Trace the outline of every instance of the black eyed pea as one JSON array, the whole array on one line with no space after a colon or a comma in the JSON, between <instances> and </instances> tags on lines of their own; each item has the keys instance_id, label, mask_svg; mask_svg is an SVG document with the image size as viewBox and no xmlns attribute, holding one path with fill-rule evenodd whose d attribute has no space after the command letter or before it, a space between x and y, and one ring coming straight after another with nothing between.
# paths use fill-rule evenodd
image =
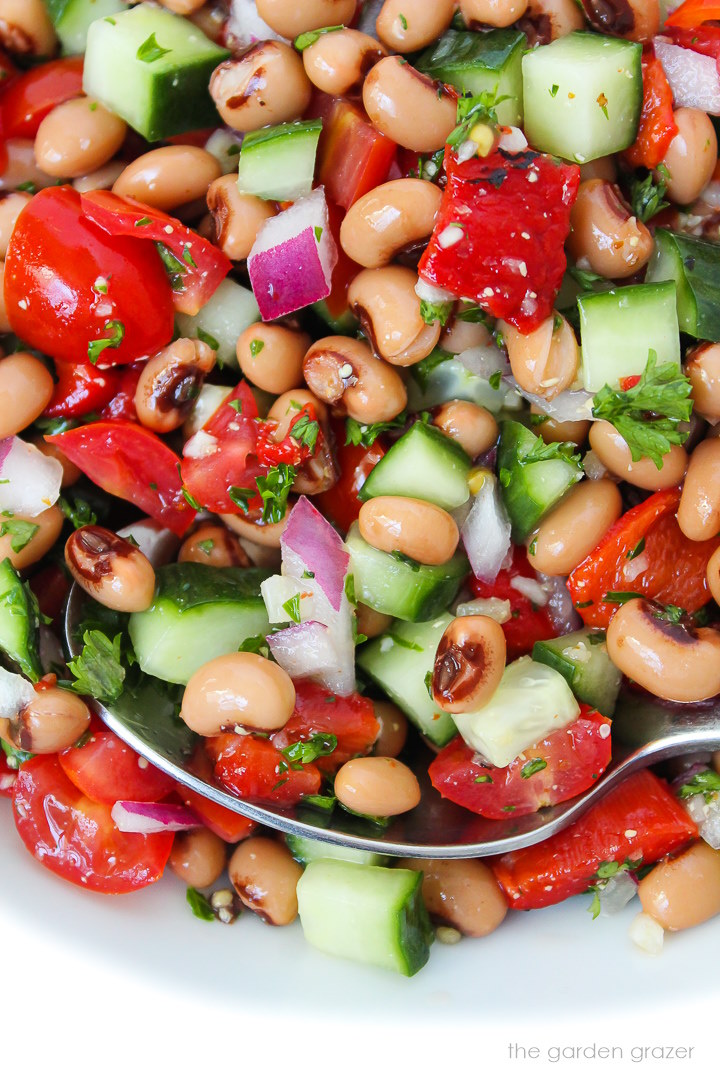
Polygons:
<instances>
[{"instance_id":1,"label":"black eyed pea","mask_svg":"<svg viewBox=\"0 0 720 1080\"><path fill-rule=\"evenodd\" d=\"M237 729L267 732L280 730L286 724L293 712L295 703L295 689L291 679L279 665L257 654L247 653L232 653L217 658L201 666L191 677L184 692L180 714L185 724L200 735L210 736Z\"/></svg>"},{"instance_id":2,"label":"black eyed pea","mask_svg":"<svg viewBox=\"0 0 720 1080\"><path fill-rule=\"evenodd\" d=\"M130 612L146 610L152 602L155 588L155 575L152 565L137 547L109 530L98 525L89 525L75 530L67 540L65 548L65 560L72 576L79 586L92 597L105 606L118 611Z\"/></svg>"},{"instance_id":3,"label":"black eyed pea","mask_svg":"<svg viewBox=\"0 0 720 1080\"><path fill-rule=\"evenodd\" d=\"M42 120L36 136L34 149L37 166L48 175L59 178L79 177L101 168L114 156L123 144L127 130L126 123L94 100L86 97L78 97L58 105Z\"/></svg>"},{"instance_id":4,"label":"black eyed pea","mask_svg":"<svg viewBox=\"0 0 720 1080\"><path fill-rule=\"evenodd\" d=\"M281 926L288 925L296 919L298 912L296 888L302 874L302 868L293 858L285 845L279 841L265 837L251 837L238 845L230 860L228 870L231 882L242 903L272 925Z\"/></svg>"},{"instance_id":5,"label":"black eyed pea","mask_svg":"<svg viewBox=\"0 0 720 1080\"><path fill-rule=\"evenodd\" d=\"M292 47L281 42L271 41L257 44L240 58L227 60L218 66L211 77L210 93L224 122L237 131L245 132L297 119L305 112L312 94L312 85L306 75L300 56Z\"/></svg>"},{"instance_id":6,"label":"black eyed pea","mask_svg":"<svg viewBox=\"0 0 720 1080\"><path fill-rule=\"evenodd\" d=\"M337 773L335 780L335 794L340 802L354 812L380 818L391 817L412 810L420 802L420 788L414 773L400 761L389 757L359 757L346 762Z\"/></svg>"}]
</instances>

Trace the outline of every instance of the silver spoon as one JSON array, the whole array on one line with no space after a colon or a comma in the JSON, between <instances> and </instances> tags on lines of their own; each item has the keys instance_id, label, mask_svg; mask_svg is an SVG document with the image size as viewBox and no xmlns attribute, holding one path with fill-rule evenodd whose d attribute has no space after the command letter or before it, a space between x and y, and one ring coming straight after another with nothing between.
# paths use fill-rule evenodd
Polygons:
<instances>
[{"instance_id":1,"label":"silver spoon","mask_svg":"<svg viewBox=\"0 0 720 1080\"><path fill-rule=\"evenodd\" d=\"M673 757L689 757L720 749L720 705L717 700L704 704L676 705L626 691L620 698L613 722L613 759L606 773L587 793L567 802L521 817L499 822L481 818L442 798L429 783L427 768L432 756L420 741L405 759L417 775L423 795L418 808L393 820L381 836L373 833L364 821L343 814L341 823L318 824L318 814L306 806L285 809L251 803L237 797L211 781L201 780L186 769L186 762L194 744L194 736L175 716L173 706L159 685L150 681L136 690L125 690L111 708L93 700L93 707L107 726L144 758L188 788L218 804L275 830L396 857L463 858L499 854L530 846L556 834L578 818L621 781L639 769ZM121 535L131 535L155 566L171 560L180 542L173 534L147 519L121 531ZM85 594L76 586L71 587L65 618L65 637L70 656L79 651L77 633Z\"/></svg>"}]
</instances>

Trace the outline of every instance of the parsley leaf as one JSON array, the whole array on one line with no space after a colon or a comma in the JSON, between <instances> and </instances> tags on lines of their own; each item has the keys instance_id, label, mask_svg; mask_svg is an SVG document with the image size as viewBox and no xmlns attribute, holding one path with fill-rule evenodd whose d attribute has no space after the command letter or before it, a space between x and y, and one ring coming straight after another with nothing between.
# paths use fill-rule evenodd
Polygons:
<instances>
[{"instance_id":1,"label":"parsley leaf","mask_svg":"<svg viewBox=\"0 0 720 1080\"><path fill-rule=\"evenodd\" d=\"M183 279L188 269L186 265L179 259L174 254L166 245L160 242L156 242L156 247L169 278L171 286L174 291L181 291L185 288Z\"/></svg>"},{"instance_id":2,"label":"parsley leaf","mask_svg":"<svg viewBox=\"0 0 720 1080\"><path fill-rule=\"evenodd\" d=\"M534 758L523 766L521 770L521 778L526 779L547 768L547 761L541 758Z\"/></svg>"},{"instance_id":3,"label":"parsley leaf","mask_svg":"<svg viewBox=\"0 0 720 1080\"><path fill-rule=\"evenodd\" d=\"M457 146L467 139L472 128L479 123L498 125L498 119L495 108L498 104L507 99L508 95L497 96L495 91L483 91L478 95L466 94L460 97L457 102L456 127L447 138L446 143L453 147Z\"/></svg>"},{"instance_id":4,"label":"parsley leaf","mask_svg":"<svg viewBox=\"0 0 720 1080\"><path fill-rule=\"evenodd\" d=\"M435 322L439 322L441 326L445 325L452 311L453 305L453 301L449 301L434 303L425 300L421 300L420 305L420 313L424 322L429 325Z\"/></svg>"},{"instance_id":5,"label":"parsley leaf","mask_svg":"<svg viewBox=\"0 0 720 1080\"><path fill-rule=\"evenodd\" d=\"M663 458L670 450L672 445L681 445L687 438L687 433L679 430L680 423L689 421L692 412L691 385L675 363L667 363L657 366L657 355L650 349L647 365L638 383L627 391L612 390L607 384L593 398L593 418L606 420L613 425L628 445L634 462L648 456L660 470Z\"/></svg>"},{"instance_id":6,"label":"parsley leaf","mask_svg":"<svg viewBox=\"0 0 720 1080\"><path fill-rule=\"evenodd\" d=\"M87 353L89 361L93 364L97 364L101 354L106 348L118 348L124 338L125 332L125 328L123 323L117 320L106 321L104 329L108 336L88 343Z\"/></svg>"},{"instance_id":7,"label":"parsley leaf","mask_svg":"<svg viewBox=\"0 0 720 1080\"><path fill-rule=\"evenodd\" d=\"M527 465L549 460L561 460L578 468L581 468L581 456L575 444L570 442L557 442L545 443L541 436L537 436L532 444L525 450L518 451L518 462L522 465Z\"/></svg>"},{"instance_id":8,"label":"parsley leaf","mask_svg":"<svg viewBox=\"0 0 720 1080\"><path fill-rule=\"evenodd\" d=\"M136 54L136 58L142 62L151 63L172 51L161 46L157 41L155 33L152 33L138 48Z\"/></svg>"},{"instance_id":9,"label":"parsley leaf","mask_svg":"<svg viewBox=\"0 0 720 1080\"><path fill-rule=\"evenodd\" d=\"M582 269L577 266L568 266L567 272L584 290L593 291L593 287L602 283L611 288L611 283L601 275L589 270Z\"/></svg>"},{"instance_id":10,"label":"parsley leaf","mask_svg":"<svg viewBox=\"0 0 720 1080\"><path fill-rule=\"evenodd\" d=\"M720 775L712 770L708 769L696 774L692 780L680 787L678 794L681 798L688 798L697 794L701 794L705 797L706 801L712 801L713 795L720 792Z\"/></svg>"},{"instance_id":11,"label":"parsley leaf","mask_svg":"<svg viewBox=\"0 0 720 1080\"><path fill-rule=\"evenodd\" d=\"M258 491L263 501L262 519L264 524L280 522L285 515L289 493L296 478L297 472L295 468L285 463L281 463L270 469L266 477L258 477L256 482Z\"/></svg>"},{"instance_id":12,"label":"parsley leaf","mask_svg":"<svg viewBox=\"0 0 720 1080\"><path fill-rule=\"evenodd\" d=\"M297 624L301 622L300 605L301 595L297 593L282 605L284 611L286 611L292 622Z\"/></svg>"},{"instance_id":13,"label":"parsley leaf","mask_svg":"<svg viewBox=\"0 0 720 1080\"><path fill-rule=\"evenodd\" d=\"M345 445L362 446L368 448L372 446L380 434L386 431L403 427L407 421L407 414L403 411L393 420L386 422L379 422L372 424L362 424L351 418L346 419L346 438Z\"/></svg>"},{"instance_id":14,"label":"parsley leaf","mask_svg":"<svg viewBox=\"0 0 720 1080\"><path fill-rule=\"evenodd\" d=\"M290 429L289 433L292 438L308 448L311 454L315 452L316 445L319 433L319 424L317 420L312 420L307 413L302 413L294 423Z\"/></svg>"},{"instance_id":15,"label":"parsley leaf","mask_svg":"<svg viewBox=\"0 0 720 1080\"><path fill-rule=\"evenodd\" d=\"M81 653L68 662L68 667L75 677L72 690L79 694L91 696L108 703L114 702L121 695L126 673L125 668L121 662L121 650L122 634L117 634L112 641L101 630L86 630L83 636L84 645Z\"/></svg>"},{"instance_id":16,"label":"parsley leaf","mask_svg":"<svg viewBox=\"0 0 720 1080\"><path fill-rule=\"evenodd\" d=\"M11 511L5 511L1 516L5 519L0 526L0 538L9 534L12 551L16 553L20 552L27 546L41 526L22 519L16 519Z\"/></svg>"},{"instance_id":17,"label":"parsley leaf","mask_svg":"<svg viewBox=\"0 0 720 1080\"><path fill-rule=\"evenodd\" d=\"M237 651L244 652L253 653L267 657L268 653L268 647L266 637L261 634L245 639L240 645Z\"/></svg>"},{"instance_id":18,"label":"parsley leaf","mask_svg":"<svg viewBox=\"0 0 720 1080\"><path fill-rule=\"evenodd\" d=\"M292 769L297 770L301 769L303 765L312 763L318 758L332 754L337 746L337 738L334 734L326 733L316 733L306 740L300 740L281 749L281 754L287 759Z\"/></svg>"},{"instance_id":19,"label":"parsley leaf","mask_svg":"<svg viewBox=\"0 0 720 1080\"><path fill-rule=\"evenodd\" d=\"M220 342L212 335L205 331L201 327L197 327L195 332L198 339L207 345L216 352L220 349Z\"/></svg>"},{"instance_id":20,"label":"parsley leaf","mask_svg":"<svg viewBox=\"0 0 720 1080\"><path fill-rule=\"evenodd\" d=\"M97 522L97 517L90 505L85 499L79 497L75 498L72 504L65 497L61 497L58 504L63 514L72 524L75 529L94 524Z\"/></svg>"},{"instance_id":21,"label":"parsley leaf","mask_svg":"<svg viewBox=\"0 0 720 1080\"><path fill-rule=\"evenodd\" d=\"M231 485L228 489L228 496L243 512L247 514L249 509L249 500L255 497L256 493L253 489Z\"/></svg>"},{"instance_id":22,"label":"parsley leaf","mask_svg":"<svg viewBox=\"0 0 720 1080\"><path fill-rule=\"evenodd\" d=\"M604 603L619 604L621 605L633 599L639 598L644 599L644 594L630 591L611 591L604 594L602 601Z\"/></svg>"},{"instance_id":23,"label":"parsley leaf","mask_svg":"<svg viewBox=\"0 0 720 1080\"><path fill-rule=\"evenodd\" d=\"M344 25L340 24L321 28L303 33L296 37L293 44L297 50L301 52L317 42L322 35L345 29Z\"/></svg>"},{"instance_id":24,"label":"parsley leaf","mask_svg":"<svg viewBox=\"0 0 720 1080\"><path fill-rule=\"evenodd\" d=\"M640 222L644 223L668 206L669 202L664 199L667 189L668 170L662 164L656 169L661 178L656 184L652 173L648 173L647 177L643 180L634 177L630 182L630 199L633 213Z\"/></svg>"},{"instance_id":25,"label":"parsley leaf","mask_svg":"<svg viewBox=\"0 0 720 1080\"><path fill-rule=\"evenodd\" d=\"M210 922L215 921L215 913L208 899L194 887L188 887L186 891L186 900L193 914L201 920Z\"/></svg>"}]
</instances>

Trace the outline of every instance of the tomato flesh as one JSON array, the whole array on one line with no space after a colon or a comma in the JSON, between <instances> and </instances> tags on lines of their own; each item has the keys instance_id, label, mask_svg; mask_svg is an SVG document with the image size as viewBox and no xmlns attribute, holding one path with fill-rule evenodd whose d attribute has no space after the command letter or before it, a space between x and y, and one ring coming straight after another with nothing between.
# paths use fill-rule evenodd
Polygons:
<instances>
[{"instance_id":1,"label":"tomato flesh","mask_svg":"<svg viewBox=\"0 0 720 1080\"><path fill-rule=\"evenodd\" d=\"M451 147L444 153L447 182L434 232L419 264L419 274L427 282L474 301L493 317L505 319L524 333L530 333L551 315L566 266L564 247L570 228L570 211L578 192L580 173L578 166L558 163L553 158L530 150L515 155L500 151L489 156L458 163Z\"/></svg>"},{"instance_id":2,"label":"tomato flesh","mask_svg":"<svg viewBox=\"0 0 720 1080\"><path fill-rule=\"evenodd\" d=\"M621 783L574 823L557 835L528 848L491 858L489 862L511 908L524 910L549 906L584 891L596 877L600 862L635 860L647 864L674 852L697 835L697 828L663 782L648 770L643 770Z\"/></svg>"},{"instance_id":3,"label":"tomato flesh","mask_svg":"<svg viewBox=\"0 0 720 1080\"><path fill-rule=\"evenodd\" d=\"M637 593L663 604L674 604L693 613L711 599L706 577L707 562L717 546L717 539L700 542L688 540L677 525L676 513L680 498L680 489L673 488L656 493L622 516L609 530L597 546L573 572L568 579L568 587L574 604L587 626L606 628L620 604L603 600L606 594L616 592ZM643 559L644 570L632 577L633 559L628 558L643 541L645 547L637 557Z\"/></svg>"},{"instance_id":4,"label":"tomato flesh","mask_svg":"<svg viewBox=\"0 0 720 1080\"><path fill-rule=\"evenodd\" d=\"M477 598L494 598L511 601L511 619L501 625L506 641L508 662L531 652L533 645L540 640L545 640L559 636L545 607L537 607L530 599L515 588L511 581L517 576L538 580L528 560L525 548L518 546L513 546L511 568L499 572L493 584L474 577L469 580L468 585Z\"/></svg>"},{"instance_id":5,"label":"tomato flesh","mask_svg":"<svg viewBox=\"0 0 720 1080\"><path fill-rule=\"evenodd\" d=\"M642 61L643 93L643 102L639 130L635 141L632 146L625 151L625 158L632 167L643 167L652 170L660 164L678 130L673 113L673 95L661 64L657 58L644 54Z\"/></svg>"},{"instance_id":6,"label":"tomato flesh","mask_svg":"<svg viewBox=\"0 0 720 1080\"><path fill-rule=\"evenodd\" d=\"M322 135L318 150L318 180L325 188L328 200L346 210L365 194L387 180L396 152L396 144L375 129L359 107L339 98L327 107L324 102L320 111L325 113Z\"/></svg>"},{"instance_id":7,"label":"tomato flesh","mask_svg":"<svg viewBox=\"0 0 720 1080\"><path fill-rule=\"evenodd\" d=\"M137 413L135 405L135 395L140 377L145 365L144 363L129 364L118 372L118 379L115 392L111 398L100 411L100 417L104 420L118 420L137 421Z\"/></svg>"},{"instance_id":8,"label":"tomato flesh","mask_svg":"<svg viewBox=\"0 0 720 1080\"><path fill-rule=\"evenodd\" d=\"M22 211L12 233L5 266L5 302L10 325L20 339L57 360L73 363L87 363L89 345L102 340L111 340L119 323L123 335L116 347L104 347L97 358L102 367L148 358L166 345L173 336L174 315L171 291L163 265L154 247L133 238L109 236L82 216L80 195L68 186L47 188L35 195Z\"/></svg>"},{"instance_id":9,"label":"tomato flesh","mask_svg":"<svg viewBox=\"0 0 720 1080\"><path fill-rule=\"evenodd\" d=\"M222 806L182 785L178 784L176 788L177 793L185 805L194 811L203 824L227 843L237 843L251 835L257 827L255 822ZM200 779L211 781L213 777L212 765L202 746L198 746L188 766L189 770Z\"/></svg>"},{"instance_id":10,"label":"tomato flesh","mask_svg":"<svg viewBox=\"0 0 720 1080\"><path fill-rule=\"evenodd\" d=\"M111 819L110 807L87 798L68 778L58 762L56 755L36 756L21 766L13 790L13 805L16 828L28 851L44 866L69 882L97 892L117 894L131 892L151 884L161 877L171 850L173 833L160 833L147 836L121 832Z\"/></svg>"},{"instance_id":11,"label":"tomato flesh","mask_svg":"<svg viewBox=\"0 0 720 1080\"><path fill-rule=\"evenodd\" d=\"M143 759L113 733L103 729L101 725L97 725L84 745L68 748L58 756L59 764L72 783L89 799L109 805L119 800L146 802L155 802L167 797L175 788L174 781Z\"/></svg>"},{"instance_id":12,"label":"tomato flesh","mask_svg":"<svg viewBox=\"0 0 720 1080\"><path fill-rule=\"evenodd\" d=\"M252 735L229 735L216 736L207 740L206 746L209 756L214 762L215 776L226 788L241 798L289 807L295 805L303 795L319 793L323 777L315 764L305 765L298 769L292 769L286 759L270 740Z\"/></svg>"},{"instance_id":13,"label":"tomato flesh","mask_svg":"<svg viewBox=\"0 0 720 1080\"><path fill-rule=\"evenodd\" d=\"M110 494L127 500L181 536L186 532L194 519L196 512L185 499L179 474L180 461L169 447L154 433L136 424L122 421L101 421L52 436L46 436L46 441L53 443L93 482Z\"/></svg>"},{"instance_id":14,"label":"tomato flesh","mask_svg":"<svg viewBox=\"0 0 720 1080\"><path fill-rule=\"evenodd\" d=\"M299 680L295 682L296 698L294 713L284 728L272 737L272 743L279 750L299 741L305 741L315 734L326 733L335 735L338 741L334 752L317 760L318 766L323 773L332 773L353 756L367 754L379 735L380 726L370 700L357 693L344 697L332 693L311 680Z\"/></svg>"},{"instance_id":15,"label":"tomato flesh","mask_svg":"<svg viewBox=\"0 0 720 1080\"><path fill-rule=\"evenodd\" d=\"M358 517L363 504L359 498L359 493L371 471L384 455L383 443L379 438L368 448L358 445L346 444L345 420L340 419L330 422L335 441L337 466L339 475L336 483L331 489L314 496L314 501L323 514L338 526L343 532L347 532Z\"/></svg>"},{"instance_id":16,"label":"tomato flesh","mask_svg":"<svg viewBox=\"0 0 720 1080\"><path fill-rule=\"evenodd\" d=\"M101 411L111 400L117 392L120 382L120 373L115 369L100 370L91 363L77 363L57 362L55 366L58 380L52 397L42 416L53 418L58 417L75 418Z\"/></svg>"},{"instance_id":17,"label":"tomato flesh","mask_svg":"<svg viewBox=\"0 0 720 1080\"><path fill-rule=\"evenodd\" d=\"M18 77L5 87L0 98L0 108L5 138L35 139L40 123L55 107L82 94L83 61L81 57L55 60L31 69Z\"/></svg>"}]
</instances>

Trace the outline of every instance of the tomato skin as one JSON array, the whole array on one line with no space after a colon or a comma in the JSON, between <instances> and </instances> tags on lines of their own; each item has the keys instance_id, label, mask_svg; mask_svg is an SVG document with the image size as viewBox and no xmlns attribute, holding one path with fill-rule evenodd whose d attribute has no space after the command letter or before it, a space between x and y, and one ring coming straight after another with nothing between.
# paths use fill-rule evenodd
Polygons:
<instances>
[{"instance_id":1,"label":"tomato skin","mask_svg":"<svg viewBox=\"0 0 720 1080\"><path fill-rule=\"evenodd\" d=\"M127 500L182 537L194 520L196 512L185 500L179 475L180 460L157 435L136 424L122 421L100 421L45 438L47 442L56 444L70 460L82 470L89 479L110 494Z\"/></svg>"},{"instance_id":2,"label":"tomato skin","mask_svg":"<svg viewBox=\"0 0 720 1080\"><path fill-rule=\"evenodd\" d=\"M500 570L494 583L487 583L476 577L469 579L468 584L475 596L479 598L497 598L511 601L512 618L502 626L506 641L508 662L529 653L536 641L551 639L559 635L553 624L545 607L535 609L530 599L518 591L510 582L516 575L537 580L535 572L528 561L525 549L520 546L513 546L511 566L506 570Z\"/></svg>"},{"instance_id":3,"label":"tomato skin","mask_svg":"<svg viewBox=\"0 0 720 1080\"><path fill-rule=\"evenodd\" d=\"M295 805L303 794L317 794L321 789L322 775L315 764L308 764L297 770L290 768L288 762L270 740L252 735L229 735L214 736L206 741L206 749L214 764L214 775L227 789L242 798L288 807Z\"/></svg>"},{"instance_id":4,"label":"tomato skin","mask_svg":"<svg viewBox=\"0 0 720 1080\"><path fill-rule=\"evenodd\" d=\"M432 236L419 264L419 275L429 283L449 290L455 295L470 298L492 316L506 320L523 333L530 333L551 315L566 266L564 245L570 230L570 210L576 198L580 180L579 166L558 163L550 157L530 150L515 155L499 151L489 156L458 163L453 149L445 149L445 168L448 179ZM455 243L444 247L440 240L447 228L459 225L464 235ZM515 229L508 231L507 222L512 221Z\"/></svg>"},{"instance_id":5,"label":"tomato skin","mask_svg":"<svg viewBox=\"0 0 720 1080\"><path fill-rule=\"evenodd\" d=\"M642 770L619 785L574 823L558 834L533 846L487 860L512 909L523 910L546 907L585 891L595 878L600 862L641 859L645 865L675 851L697 836L697 828L671 793L667 785L648 770Z\"/></svg>"},{"instance_id":6,"label":"tomato skin","mask_svg":"<svg viewBox=\"0 0 720 1080\"><path fill-rule=\"evenodd\" d=\"M100 370L91 363L75 363L59 362L55 364L58 381L51 400L43 413L43 417L60 417L75 418L101 411L111 400L119 388L120 378L117 369Z\"/></svg>"},{"instance_id":7,"label":"tomato skin","mask_svg":"<svg viewBox=\"0 0 720 1080\"><path fill-rule=\"evenodd\" d=\"M673 96L661 63L656 57L647 54L642 57L643 101L639 130L635 142L625 152L624 157L633 168L642 167L652 170L660 164L678 130L673 114Z\"/></svg>"},{"instance_id":8,"label":"tomato skin","mask_svg":"<svg viewBox=\"0 0 720 1080\"><path fill-rule=\"evenodd\" d=\"M324 117L323 130L318 150L318 181L325 187L327 199L345 210L370 190L386 181L395 158L396 144L376 130L359 107L342 99L321 102L319 110Z\"/></svg>"},{"instance_id":9,"label":"tomato skin","mask_svg":"<svg viewBox=\"0 0 720 1080\"><path fill-rule=\"evenodd\" d=\"M568 587L574 604L587 626L606 628L620 605L603 602L603 596L610 592L636 592L664 604L674 604L692 612L703 606L711 597L706 578L707 562L717 546L717 539L696 543L684 537L677 523L676 512L680 499L680 488L674 488L655 493L625 514L611 527L597 546L568 578ZM630 564L626 556L644 539L645 545L642 555L648 567L631 580L626 577L624 571Z\"/></svg>"},{"instance_id":10,"label":"tomato skin","mask_svg":"<svg viewBox=\"0 0 720 1080\"><path fill-rule=\"evenodd\" d=\"M15 784L17 774L16 770L12 769L8 766L4 753L0 752L0 797L11 799L13 798L13 788Z\"/></svg>"},{"instance_id":11,"label":"tomato skin","mask_svg":"<svg viewBox=\"0 0 720 1080\"><path fill-rule=\"evenodd\" d=\"M674 44L706 56L710 56L720 61L720 26L705 26L698 28L684 28L676 26L667 28L667 35ZM662 35L666 34L665 28Z\"/></svg>"},{"instance_id":12,"label":"tomato skin","mask_svg":"<svg viewBox=\"0 0 720 1080\"><path fill-rule=\"evenodd\" d=\"M109 807L86 798L70 781L60 766L56 755L36 756L21 766L13 790L13 804L16 828L28 851L45 867L71 883L93 891L114 894L131 892L151 884L161 877L172 847L173 833L160 833L148 836L120 832L112 820Z\"/></svg>"},{"instance_id":13,"label":"tomato skin","mask_svg":"<svg viewBox=\"0 0 720 1080\"><path fill-rule=\"evenodd\" d=\"M685 0L665 21L665 25L671 27L681 27L692 28L706 21L720 19L720 3L715 0Z\"/></svg>"},{"instance_id":14,"label":"tomato skin","mask_svg":"<svg viewBox=\"0 0 720 1080\"><path fill-rule=\"evenodd\" d=\"M99 190L86 193L81 196L83 215L112 237L126 237L162 243L171 251L183 268L181 285L172 291L174 307L177 311L194 316L209 299L232 268L232 263L221 250L174 218L161 211L133 199L121 197L110 191Z\"/></svg>"},{"instance_id":15,"label":"tomato skin","mask_svg":"<svg viewBox=\"0 0 720 1080\"><path fill-rule=\"evenodd\" d=\"M379 735L380 727L371 701L357 693L344 697L333 694L318 684L309 680L299 680L295 682L296 696L295 710L285 727L271 738L271 742L279 750L299 741L305 741L314 734L323 733L335 734L338 741L335 752L317 760L318 768L325 773L332 773L353 756L367 754Z\"/></svg>"},{"instance_id":16,"label":"tomato skin","mask_svg":"<svg viewBox=\"0 0 720 1080\"><path fill-rule=\"evenodd\" d=\"M251 835L257 828L256 823L242 815L236 813L179 784L175 787L177 793L185 805L194 811L203 824L227 843L237 843ZM209 782L214 778L212 765L203 748L200 744L194 753L188 768L194 775Z\"/></svg>"},{"instance_id":17,"label":"tomato skin","mask_svg":"<svg viewBox=\"0 0 720 1080\"><path fill-rule=\"evenodd\" d=\"M353 261L345 252L340 242L340 228L345 215L343 209L330 201L328 207L329 226L336 244L338 259L332 274L331 285L331 292L324 302L331 317L340 318L348 312L348 290L354 278L362 271L363 267Z\"/></svg>"},{"instance_id":18,"label":"tomato skin","mask_svg":"<svg viewBox=\"0 0 720 1080\"><path fill-rule=\"evenodd\" d=\"M447 799L481 816L496 820L502 820L534 812L545 806L553 806L573 798L589 788L605 772L611 756L611 742L608 731L601 735L601 728L611 722L601 714L581 704L581 713L577 720L566 728L559 729L527 750L506 768L480 766L474 761L475 753L459 735L441 751L430 765L429 774L434 787ZM522 768L537 758L546 762L546 766L526 778L522 776ZM480 776L490 777L487 782L477 782Z\"/></svg>"},{"instance_id":19,"label":"tomato skin","mask_svg":"<svg viewBox=\"0 0 720 1080\"><path fill-rule=\"evenodd\" d=\"M140 376L145 366L145 363L129 364L119 371L115 392L99 413L102 420L114 420L137 421L137 413L134 399Z\"/></svg>"},{"instance_id":20,"label":"tomato skin","mask_svg":"<svg viewBox=\"0 0 720 1080\"><path fill-rule=\"evenodd\" d=\"M28 582L37 599L41 612L55 623L60 620L71 583L61 568L56 565L48 565L33 575Z\"/></svg>"},{"instance_id":21,"label":"tomato skin","mask_svg":"<svg viewBox=\"0 0 720 1080\"><path fill-rule=\"evenodd\" d=\"M359 515L362 503L358 495L369 474L385 453L381 439L378 439L368 448L346 444L345 421L340 419L331 421L331 428L335 438L336 458L339 476L336 483L332 488L313 497L314 502L324 515L338 526L343 532L347 532Z\"/></svg>"},{"instance_id":22,"label":"tomato skin","mask_svg":"<svg viewBox=\"0 0 720 1080\"><path fill-rule=\"evenodd\" d=\"M5 87L0 96L0 106L5 138L34 139L42 120L58 105L82 94L83 64L82 56L51 61L26 71Z\"/></svg>"},{"instance_id":23,"label":"tomato skin","mask_svg":"<svg viewBox=\"0 0 720 1080\"><path fill-rule=\"evenodd\" d=\"M67 185L40 190L23 209L14 228L7 255L5 277L5 301L12 330L25 342L55 359L69 363L87 363L89 343L110 336L106 324L119 321L124 329L124 338L116 348L105 348L100 355L102 365L116 365L150 357L164 347L173 337L174 316L172 294L162 263L155 249L134 239L108 236L82 216L80 195ZM108 282L106 294L95 292L93 286L100 277Z\"/></svg>"},{"instance_id":24,"label":"tomato skin","mask_svg":"<svg viewBox=\"0 0 720 1080\"><path fill-rule=\"evenodd\" d=\"M143 768L140 763L142 759L113 733L105 729L99 724L95 724L88 740L81 746L69 748L58 755L59 764L70 781L88 798L110 806L119 800L155 802L166 798L175 788L174 781L152 765L146 762Z\"/></svg>"}]
</instances>

